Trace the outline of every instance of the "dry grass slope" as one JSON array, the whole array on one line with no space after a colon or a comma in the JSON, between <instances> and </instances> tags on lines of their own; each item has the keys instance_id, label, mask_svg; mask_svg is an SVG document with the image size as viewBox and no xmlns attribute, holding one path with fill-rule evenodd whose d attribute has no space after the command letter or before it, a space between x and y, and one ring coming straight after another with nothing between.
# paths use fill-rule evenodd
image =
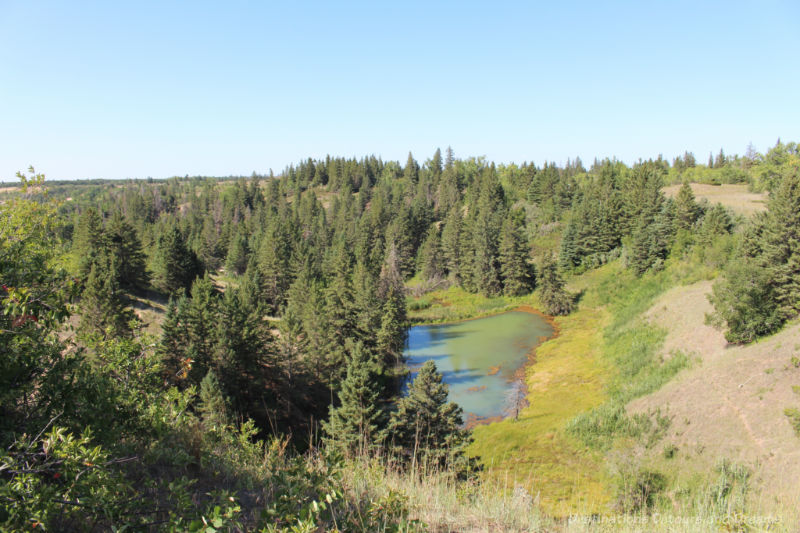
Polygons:
<instances>
[{"instance_id":1,"label":"dry grass slope","mask_svg":"<svg viewBox=\"0 0 800 533\"><path fill-rule=\"evenodd\" d=\"M667 408L674 419L664 443L677 446L678 452L669 469L681 476L687 485L698 472L705 471L723 457L754 468L755 507L766 512L797 509L800 497L800 442L784 413L785 407L800 406L800 397L792 389L800 384L800 370L791 359L800 356L800 324L789 325L777 334L748 346L728 346L722 333L704 324L704 315L712 309L706 297L711 288L711 282L703 281L689 286L677 287L665 293L645 315L650 320L669 329L664 346L664 357L679 349L698 361L654 394L635 400L629 407L632 412L642 412L655 407Z\"/></svg>"},{"instance_id":2,"label":"dry grass slope","mask_svg":"<svg viewBox=\"0 0 800 533\"><path fill-rule=\"evenodd\" d=\"M707 199L711 204L719 203L744 216L750 216L758 212L766 210L767 193L751 193L746 185L732 184L714 185L695 183L690 183L692 190L697 199ZM664 188L664 193L669 197L675 197L682 185L672 185Z\"/></svg>"}]
</instances>

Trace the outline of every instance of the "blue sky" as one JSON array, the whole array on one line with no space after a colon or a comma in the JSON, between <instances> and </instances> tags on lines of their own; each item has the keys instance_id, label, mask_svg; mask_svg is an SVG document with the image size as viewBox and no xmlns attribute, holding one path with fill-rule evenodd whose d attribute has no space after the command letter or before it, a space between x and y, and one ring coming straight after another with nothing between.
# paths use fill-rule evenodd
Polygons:
<instances>
[{"instance_id":1,"label":"blue sky","mask_svg":"<svg viewBox=\"0 0 800 533\"><path fill-rule=\"evenodd\" d=\"M378 155L404 161L410 149L421 162L450 144L458 157L483 155L497 162L545 161L614 156L628 162L661 154L670 158L689 149L703 162L709 152L744 153L749 141L761 152L781 139L800 141L800 2L467 2L184 2L0 2L0 182L32 164L51 179L234 175L277 171L305 157Z\"/></svg>"}]
</instances>

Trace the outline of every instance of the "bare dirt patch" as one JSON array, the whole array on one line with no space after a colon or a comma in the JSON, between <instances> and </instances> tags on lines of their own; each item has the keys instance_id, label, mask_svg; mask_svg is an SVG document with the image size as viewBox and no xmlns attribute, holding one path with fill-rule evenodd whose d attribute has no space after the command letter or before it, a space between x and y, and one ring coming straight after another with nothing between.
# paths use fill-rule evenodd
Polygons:
<instances>
[{"instance_id":1,"label":"bare dirt patch","mask_svg":"<svg viewBox=\"0 0 800 533\"><path fill-rule=\"evenodd\" d=\"M766 210L767 193L750 193L747 185L733 184L725 184L717 186L707 184L691 183L690 185L694 194L698 200L704 199L713 204L719 203L735 212L746 216L750 216L758 212ZM671 185L662 189L668 197L675 197L682 185Z\"/></svg>"},{"instance_id":2,"label":"bare dirt patch","mask_svg":"<svg viewBox=\"0 0 800 533\"><path fill-rule=\"evenodd\" d=\"M712 285L706 281L684 287L678 287L665 293L644 316L669 330L664 347L665 354L679 349L694 359L693 365L655 393L636 400L629 405L630 412L643 412L656 408L667 409L673 420L664 443L676 445L681 457L673 463L675 472L706 471L723 458L746 464L754 470L753 484L761 506L794 506L800 496L800 442L784 413L785 407L800 406L800 398L791 387L800 384L800 370L791 361L800 354L800 324L790 325L775 335L749 346L731 346L726 344L721 333L702 323L704 314L711 309L706 297Z\"/></svg>"}]
</instances>

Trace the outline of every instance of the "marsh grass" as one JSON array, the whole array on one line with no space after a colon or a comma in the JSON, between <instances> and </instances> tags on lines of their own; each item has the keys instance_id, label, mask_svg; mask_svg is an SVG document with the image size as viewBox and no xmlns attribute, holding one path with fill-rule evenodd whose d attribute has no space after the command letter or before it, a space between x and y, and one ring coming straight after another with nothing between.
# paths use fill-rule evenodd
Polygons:
<instances>
[{"instance_id":1,"label":"marsh grass","mask_svg":"<svg viewBox=\"0 0 800 533\"><path fill-rule=\"evenodd\" d=\"M431 291L417 298L411 297L407 298L408 317L412 325L456 322L460 320L482 317L500 313L523 305L527 305L538 308L538 299L534 294L517 297L507 297L503 296L491 297L470 293L458 286L452 286L446 289Z\"/></svg>"}]
</instances>

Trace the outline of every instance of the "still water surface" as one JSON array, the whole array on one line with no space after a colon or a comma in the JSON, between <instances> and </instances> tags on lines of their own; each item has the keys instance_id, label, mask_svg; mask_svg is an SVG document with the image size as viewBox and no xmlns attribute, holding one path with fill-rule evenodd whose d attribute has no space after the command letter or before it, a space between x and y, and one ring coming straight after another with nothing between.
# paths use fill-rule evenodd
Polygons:
<instances>
[{"instance_id":1,"label":"still water surface","mask_svg":"<svg viewBox=\"0 0 800 533\"><path fill-rule=\"evenodd\" d=\"M512 311L503 314L451 324L417 326L410 328L405 354L412 371L411 380L415 376L415 372L426 360L434 360L450 389L450 400L458 403L464 410L466 415L473 414L479 417L493 417L508 414L509 396L514 385L514 375L526 362L528 353L545 338L553 335L553 328L539 315L522 311Z\"/></svg>"}]
</instances>

